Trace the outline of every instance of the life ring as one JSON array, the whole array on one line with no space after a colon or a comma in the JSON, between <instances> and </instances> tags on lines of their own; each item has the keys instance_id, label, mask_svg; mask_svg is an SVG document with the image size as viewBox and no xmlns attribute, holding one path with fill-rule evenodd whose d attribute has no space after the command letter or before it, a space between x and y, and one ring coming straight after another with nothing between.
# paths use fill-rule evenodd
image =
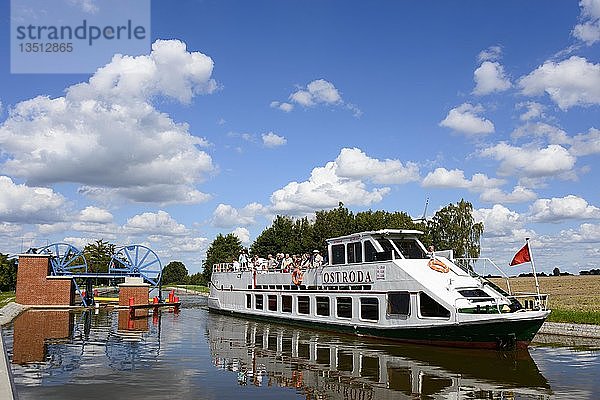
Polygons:
<instances>
[{"instance_id":1,"label":"life ring","mask_svg":"<svg viewBox=\"0 0 600 400\"><path fill-rule=\"evenodd\" d=\"M302 282L303 277L303 273L299 270L301 269L296 268L292 273L292 283L297 286L299 286Z\"/></svg>"},{"instance_id":2,"label":"life ring","mask_svg":"<svg viewBox=\"0 0 600 400\"><path fill-rule=\"evenodd\" d=\"M444 273L448 273L450 270L448 266L441 261L434 258L433 258L429 260L428 265L430 268L438 272Z\"/></svg>"}]
</instances>

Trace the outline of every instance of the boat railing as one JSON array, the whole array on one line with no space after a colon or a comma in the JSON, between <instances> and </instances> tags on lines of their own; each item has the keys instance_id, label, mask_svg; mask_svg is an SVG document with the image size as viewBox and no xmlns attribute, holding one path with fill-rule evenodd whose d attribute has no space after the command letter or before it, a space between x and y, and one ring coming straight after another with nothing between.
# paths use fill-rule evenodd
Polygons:
<instances>
[{"instance_id":1,"label":"boat railing","mask_svg":"<svg viewBox=\"0 0 600 400\"><path fill-rule=\"evenodd\" d=\"M499 267L489 258L454 258L452 261L459 267L471 275L479 277L487 275L488 269L488 265L492 267L498 272L499 272L506 282L508 295L512 295L512 293L509 280L509 276L505 274L503 270ZM478 263L483 263L483 274L478 274L474 272L473 266Z\"/></svg>"},{"instance_id":2,"label":"boat railing","mask_svg":"<svg viewBox=\"0 0 600 400\"><path fill-rule=\"evenodd\" d=\"M548 309L548 294L526 293L518 293L505 297L466 297L456 298L454 305L457 312L454 319L458 321L458 313L495 313L499 314L503 312L534 311L543 311ZM517 307L513 307L516 303Z\"/></svg>"},{"instance_id":3,"label":"boat railing","mask_svg":"<svg viewBox=\"0 0 600 400\"><path fill-rule=\"evenodd\" d=\"M512 295L507 298L519 301L520 304L522 304L524 310L548 310L548 302L549 294L541 294L525 292L520 292Z\"/></svg>"},{"instance_id":4,"label":"boat railing","mask_svg":"<svg viewBox=\"0 0 600 400\"><path fill-rule=\"evenodd\" d=\"M218 263L213 265L213 272L230 272L235 271L235 267L234 263Z\"/></svg>"},{"instance_id":5,"label":"boat railing","mask_svg":"<svg viewBox=\"0 0 600 400\"><path fill-rule=\"evenodd\" d=\"M489 296L490 297L464 297L456 298L455 301L454 306L457 311L456 318L458 321L458 313L488 313L490 312L500 314L504 305L508 306L509 304L506 299L493 297Z\"/></svg>"}]
</instances>

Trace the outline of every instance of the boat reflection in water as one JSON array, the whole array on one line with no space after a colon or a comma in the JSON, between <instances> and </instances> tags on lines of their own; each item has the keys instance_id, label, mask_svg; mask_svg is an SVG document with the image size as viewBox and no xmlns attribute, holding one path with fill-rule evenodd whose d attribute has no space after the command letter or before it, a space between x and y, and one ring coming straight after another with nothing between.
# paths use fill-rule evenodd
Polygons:
<instances>
[{"instance_id":1,"label":"boat reflection in water","mask_svg":"<svg viewBox=\"0 0 600 400\"><path fill-rule=\"evenodd\" d=\"M437 348L370 341L352 337L330 335L326 333L291 327L287 325L269 324L231 317L211 314L208 320L206 333L209 340L213 364L218 368L234 372L240 385L291 387L309 399L333 399L360 400L423 396L442 398L549 398L552 394L546 379L542 376L527 350L508 352Z\"/></svg>"}]
</instances>

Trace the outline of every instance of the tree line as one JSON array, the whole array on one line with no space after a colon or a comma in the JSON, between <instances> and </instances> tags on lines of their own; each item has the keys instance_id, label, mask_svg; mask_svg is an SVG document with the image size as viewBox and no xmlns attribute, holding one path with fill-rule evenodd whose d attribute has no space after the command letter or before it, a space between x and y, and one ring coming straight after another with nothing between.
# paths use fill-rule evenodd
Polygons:
<instances>
[{"instance_id":1,"label":"tree line","mask_svg":"<svg viewBox=\"0 0 600 400\"><path fill-rule=\"evenodd\" d=\"M415 229L424 232L421 241L427 246L432 245L439 249L453 249L455 257L478 257L480 253L480 239L484 228L481 222L475 223L472 214L473 208L470 202L462 200L454 204L450 204L436 212L429 221L414 221L407 213L399 211L391 212L380 210L374 211L370 210L354 213L340 203L336 209L317 211L313 221L306 218L294 218L280 215L276 216L271 225L263 230L249 248L250 253L265 257L269 254L285 253L300 254L317 250L326 255L327 248L326 239L347 235L358 232L386 229ZM239 239L233 234L219 234L208 248L202 276L206 282L210 281L213 264L235 261L243 247Z\"/></svg>"},{"instance_id":2,"label":"tree line","mask_svg":"<svg viewBox=\"0 0 600 400\"><path fill-rule=\"evenodd\" d=\"M389 212L382 210L371 210L354 213L340 203L335 209L317 211L314 219L289 217L280 215L276 216L271 225L264 229L250 246L250 253L265 257L269 254L285 253L296 254L311 252L316 249L325 255L327 250L326 239L350 234L358 232L385 229L415 229L424 232L421 240L426 246L433 245L437 249L453 249L455 257L478 257L480 252L480 238L483 232L483 224L474 222L472 215L473 206L470 202L462 200L454 204L450 204L436 212L430 220L415 221L404 211ZM201 285L210 281L213 264L237 260L239 254L243 247L240 239L231 233L217 235L207 250L202 272L189 275L186 267L181 261L172 261L162 269L162 284L188 284ZM108 272L108 267L117 247L109 242L101 239L86 245L83 250L90 272ZM16 261L0 253L0 290L13 290L16 283Z\"/></svg>"}]
</instances>

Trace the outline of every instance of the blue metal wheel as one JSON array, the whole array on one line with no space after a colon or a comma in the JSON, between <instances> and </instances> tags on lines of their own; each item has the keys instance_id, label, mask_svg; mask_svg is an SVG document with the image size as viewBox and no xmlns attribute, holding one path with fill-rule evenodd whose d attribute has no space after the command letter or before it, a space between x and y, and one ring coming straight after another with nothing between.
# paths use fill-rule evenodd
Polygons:
<instances>
[{"instance_id":1,"label":"blue metal wheel","mask_svg":"<svg viewBox=\"0 0 600 400\"><path fill-rule=\"evenodd\" d=\"M37 250L37 254L46 254L50 255L50 263L54 275L75 274L85 272L87 272L87 263L82 251L71 245L66 243L54 243Z\"/></svg>"},{"instance_id":2,"label":"blue metal wheel","mask_svg":"<svg viewBox=\"0 0 600 400\"><path fill-rule=\"evenodd\" d=\"M160 282L162 271L162 266L159 258L155 252L146 246L140 245L131 245L118 248L111 260L109 267L109 273L124 273L133 276L140 276L154 287L158 286Z\"/></svg>"}]
</instances>

